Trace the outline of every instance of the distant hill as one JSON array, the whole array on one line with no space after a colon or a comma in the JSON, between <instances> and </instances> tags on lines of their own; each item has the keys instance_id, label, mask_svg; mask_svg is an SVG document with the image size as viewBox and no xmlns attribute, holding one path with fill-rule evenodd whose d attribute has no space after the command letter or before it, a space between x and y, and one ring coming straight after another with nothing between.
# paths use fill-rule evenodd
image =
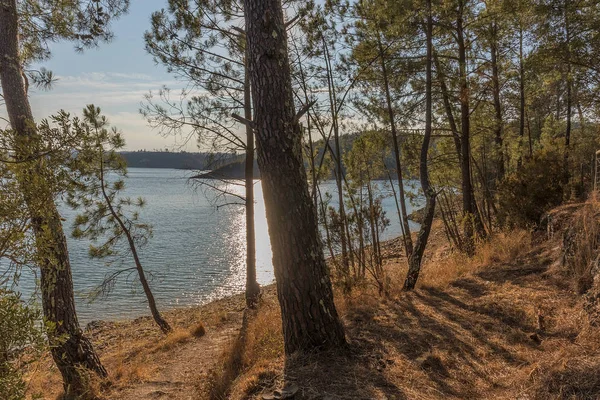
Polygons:
<instances>
[{"instance_id":1,"label":"distant hill","mask_svg":"<svg viewBox=\"0 0 600 400\"><path fill-rule=\"evenodd\" d=\"M233 159L238 156L225 153L206 153L174 152L141 151L135 152L122 152L121 154L124 158L128 167L137 168L165 168L178 169L201 170L207 170L217 168L229 162Z\"/></svg>"},{"instance_id":2,"label":"distant hill","mask_svg":"<svg viewBox=\"0 0 600 400\"><path fill-rule=\"evenodd\" d=\"M221 167L206 173L200 174L192 178L197 179L245 179L245 156L241 156L234 161L227 164ZM260 174L256 160L254 162L254 179L260 179Z\"/></svg>"}]
</instances>

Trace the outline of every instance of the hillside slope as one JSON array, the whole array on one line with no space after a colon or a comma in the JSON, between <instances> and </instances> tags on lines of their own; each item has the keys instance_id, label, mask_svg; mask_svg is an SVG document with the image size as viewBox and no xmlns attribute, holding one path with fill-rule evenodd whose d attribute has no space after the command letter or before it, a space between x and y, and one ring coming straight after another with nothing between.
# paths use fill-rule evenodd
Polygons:
<instances>
[{"instance_id":1,"label":"hillside slope","mask_svg":"<svg viewBox=\"0 0 600 400\"><path fill-rule=\"evenodd\" d=\"M102 397L109 399L254 399L271 398L277 389L291 385L298 389L295 399L600 399L600 331L589 326L580 297L558 271L561 258L561 235L541 233L512 232L498 235L480 249L473 260L465 260L451 252L439 225L433 234L433 245L429 249L420 287L411 294L392 289L390 298L383 299L369 286L354 291L347 297L337 296L338 309L344 320L350 345L347 351L319 356L294 357L284 365L278 307L273 287L267 287L259 313L244 315L243 296L235 296L198 308L172 311L166 315L177 329L171 336L163 338L148 318L116 324L105 323L92 330L92 337L111 375L112 384L102 391ZM405 270L405 261L399 252L399 240L394 240L385 245L386 265L393 285L399 286ZM55 372L50 371L31 388L57 395L60 386ZM192 335L200 319L205 323L206 335L199 337Z\"/></svg>"}]
</instances>

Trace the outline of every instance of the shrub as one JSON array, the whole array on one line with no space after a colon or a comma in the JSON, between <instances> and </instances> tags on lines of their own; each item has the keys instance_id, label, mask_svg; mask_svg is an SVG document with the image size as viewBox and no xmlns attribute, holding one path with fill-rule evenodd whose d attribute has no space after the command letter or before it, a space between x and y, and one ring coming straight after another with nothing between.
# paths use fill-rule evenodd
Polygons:
<instances>
[{"instance_id":1,"label":"shrub","mask_svg":"<svg viewBox=\"0 0 600 400\"><path fill-rule=\"evenodd\" d=\"M571 221L569 226L565 231L563 235L563 266L574 283L574 289L580 294L584 294L592 287L593 281L593 269L597 262L598 252L600 245L600 205L594 198L587 202L576 212Z\"/></svg>"},{"instance_id":2,"label":"shrub","mask_svg":"<svg viewBox=\"0 0 600 400\"><path fill-rule=\"evenodd\" d=\"M24 399L27 387L23 379L25 368L28 364L39 358L44 347L45 343L41 321L41 312L36 308L25 304L17 293L0 288L0 398L6 400L17 400Z\"/></svg>"},{"instance_id":3,"label":"shrub","mask_svg":"<svg viewBox=\"0 0 600 400\"><path fill-rule=\"evenodd\" d=\"M502 225L527 227L539 223L543 214L563 201L564 189L562 182L564 162L563 154L556 150L541 150L530 159L525 161L519 170L507 176L500 186L499 191L499 220Z\"/></svg>"}]
</instances>

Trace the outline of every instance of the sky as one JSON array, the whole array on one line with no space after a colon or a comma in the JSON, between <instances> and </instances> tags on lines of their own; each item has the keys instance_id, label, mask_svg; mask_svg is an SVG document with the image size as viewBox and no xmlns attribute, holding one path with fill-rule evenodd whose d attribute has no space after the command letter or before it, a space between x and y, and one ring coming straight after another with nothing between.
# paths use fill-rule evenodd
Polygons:
<instances>
[{"instance_id":1,"label":"sky","mask_svg":"<svg viewBox=\"0 0 600 400\"><path fill-rule=\"evenodd\" d=\"M151 91L155 92L165 85L173 89L183 86L166 72L166 68L155 64L151 56L144 50L143 33L150 28L150 17L153 12L166 7L167 0L131 0L130 10L128 14L113 22L112 27L115 37L112 42L103 44L97 49L89 49L82 53L75 52L73 44L66 42L56 43L51 46L52 58L37 67L44 67L52 71L57 79L51 91L44 91L34 88L30 88L30 99L34 115L38 121L63 109L73 114L81 115L81 110L88 104L92 103L101 108L111 124L123 132L126 142L126 150L179 149L180 142L173 138L163 138L156 131L149 127L138 111L145 95ZM196 151L195 141L191 141L184 150Z\"/></svg>"}]
</instances>

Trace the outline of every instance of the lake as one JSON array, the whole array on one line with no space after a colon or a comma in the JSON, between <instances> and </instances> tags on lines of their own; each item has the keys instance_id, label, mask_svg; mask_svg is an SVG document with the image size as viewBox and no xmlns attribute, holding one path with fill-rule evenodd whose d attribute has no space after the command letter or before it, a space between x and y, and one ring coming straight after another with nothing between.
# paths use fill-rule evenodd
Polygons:
<instances>
[{"instance_id":1,"label":"lake","mask_svg":"<svg viewBox=\"0 0 600 400\"><path fill-rule=\"evenodd\" d=\"M192 172L182 170L131 168L126 183L125 196L146 198L147 204L140 212L141 221L153 224L153 237L147 245L140 249L140 257L146 271L152 273L152 288L160 310L164 310L176 307L198 305L244 290L245 278L245 212L242 206L217 207L211 191L194 187L187 182ZM93 320L104 319L114 320L149 315L144 295L137 281L137 275L122 276L108 296L98 298L91 302L86 294L102 282L105 276L113 270L134 266L132 260L126 255L109 267L104 260L90 260L88 256L89 241L68 238L78 314L81 323L85 324ZM260 181L255 181L255 213L257 273L258 280L261 285L272 283L274 278L264 204ZM383 200L383 206L391 223L383 236L385 240L401 235L400 226L391 188L383 190L390 195ZM35 276L24 271L18 287L25 294L31 293L35 287ZM71 223L76 213L68 208L60 206L64 220L65 233L69 236ZM336 199L336 191L334 182L328 182L321 185L321 192L330 191ZM231 188L243 195L243 186ZM409 205L408 212L413 210Z\"/></svg>"}]
</instances>

